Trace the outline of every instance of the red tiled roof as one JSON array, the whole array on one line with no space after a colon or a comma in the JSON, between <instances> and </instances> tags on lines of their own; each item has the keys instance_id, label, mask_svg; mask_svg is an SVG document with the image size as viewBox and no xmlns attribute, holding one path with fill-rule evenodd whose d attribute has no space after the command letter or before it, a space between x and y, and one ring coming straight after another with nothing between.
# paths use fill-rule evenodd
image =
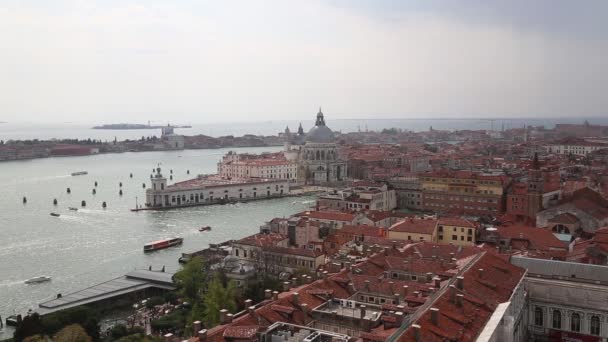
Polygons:
<instances>
[{"instance_id":1,"label":"red tiled roof","mask_svg":"<svg viewBox=\"0 0 608 342\"><path fill-rule=\"evenodd\" d=\"M297 215L302 216L308 217L312 219L327 220L335 221L352 222L355 217L355 214L335 211L307 211Z\"/></svg>"},{"instance_id":2,"label":"red tiled roof","mask_svg":"<svg viewBox=\"0 0 608 342\"><path fill-rule=\"evenodd\" d=\"M549 222L555 223L572 224L579 222L578 218L574 215L569 213L563 213L561 214L556 216L550 219L549 218Z\"/></svg>"},{"instance_id":3,"label":"red tiled roof","mask_svg":"<svg viewBox=\"0 0 608 342\"><path fill-rule=\"evenodd\" d=\"M255 234L241 239L236 242L240 244L261 247L273 246L277 243L284 240L289 238L285 235L277 233L258 233L260 234Z\"/></svg>"},{"instance_id":4,"label":"red tiled roof","mask_svg":"<svg viewBox=\"0 0 608 342\"><path fill-rule=\"evenodd\" d=\"M565 249L568 247L549 230L542 228L515 225L515 226L498 227L498 234L503 238L507 238L513 240L527 241L530 243L524 249L536 249L540 250L559 249Z\"/></svg>"},{"instance_id":5,"label":"red tiled roof","mask_svg":"<svg viewBox=\"0 0 608 342\"><path fill-rule=\"evenodd\" d=\"M460 227L477 228L476 224L464 218L458 217L440 217L438 221L439 226L440 225L444 225Z\"/></svg>"},{"instance_id":6,"label":"red tiled roof","mask_svg":"<svg viewBox=\"0 0 608 342\"><path fill-rule=\"evenodd\" d=\"M384 237L384 232L387 228L365 225L345 225L340 229L340 233L346 234L350 234L359 236Z\"/></svg>"},{"instance_id":7,"label":"red tiled roof","mask_svg":"<svg viewBox=\"0 0 608 342\"><path fill-rule=\"evenodd\" d=\"M432 234L434 231L437 224L437 220L431 219L406 219L406 220L398 222L389 228L390 231L411 233L424 234Z\"/></svg>"},{"instance_id":8,"label":"red tiled roof","mask_svg":"<svg viewBox=\"0 0 608 342\"><path fill-rule=\"evenodd\" d=\"M223 337L227 338L242 339L249 339L255 337L258 331L259 327L255 325L251 326L229 326L224 330Z\"/></svg>"},{"instance_id":9,"label":"red tiled roof","mask_svg":"<svg viewBox=\"0 0 608 342\"><path fill-rule=\"evenodd\" d=\"M264 247L264 251L273 252L273 253L293 255L300 256L315 258L319 256L325 254L318 250L314 250L303 248L286 247L272 246Z\"/></svg>"},{"instance_id":10,"label":"red tiled roof","mask_svg":"<svg viewBox=\"0 0 608 342\"><path fill-rule=\"evenodd\" d=\"M449 290L443 293L432 306L439 309L439 321L437 325L432 323L429 309L414 323L420 326L420 335L421 341L430 342L442 342L446 340L451 340L464 342L475 341L482 330L498 304L508 301L515 288L519 283L526 270L512 265L508 262L490 253L486 253L467 271L463 274L464 280L463 290L458 292L464 295L463 307L458 307L451 299ZM414 341L414 329L411 325L399 338L399 341ZM483 275L477 269L483 269ZM483 283L492 282L492 286Z\"/></svg>"}]
</instances>

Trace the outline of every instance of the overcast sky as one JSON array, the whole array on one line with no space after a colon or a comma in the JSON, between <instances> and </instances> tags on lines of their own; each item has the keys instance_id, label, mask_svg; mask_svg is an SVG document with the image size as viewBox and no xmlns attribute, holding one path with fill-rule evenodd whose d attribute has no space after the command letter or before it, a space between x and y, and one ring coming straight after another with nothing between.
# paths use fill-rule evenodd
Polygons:
<instances>
[{"instance_id":1,"label":"overcast sky","mask_svg":"<svg viewBox=\"0 0 608 342\"><path fill-rule=\"evenodd\" d=\"M161 1L151 0L1 0L0 5L0 121L144 122L148 120L180 123L307 118L315 114L320 104L330 119L349 118L601 116L608 106L608 0L513 0L426 0L414 1L396 0L216 1L182 0Z\"/></svg>"}]
</instances>

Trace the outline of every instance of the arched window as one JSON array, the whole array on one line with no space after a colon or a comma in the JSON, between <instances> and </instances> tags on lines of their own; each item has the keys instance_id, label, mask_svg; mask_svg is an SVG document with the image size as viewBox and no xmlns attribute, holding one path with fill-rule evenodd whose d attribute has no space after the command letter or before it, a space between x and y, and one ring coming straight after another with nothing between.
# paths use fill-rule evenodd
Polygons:
<instances>
[{"instance_id":1,"label":"arched window","mask_svg":"<svg viewBox=\"0 0 608 342\"><path fill-rule=\"evenodd\" d=\"M571 325L570 330L574 332L580 332L581 328L581 319L580 314L576 313L573 313L571 316Z\"/></svg>"},{"instance_id":2,"label":"arched window","mask_svg":"<svg viewBox=\"0 0 608 342\"><path fill-rule=\"evenodd\" d=\"M552 327L555 329L561 329L562 323L561 325L562 320L561 311L557 310L553 310L552 321Z\"/></svg>"},{"instance_id":3,"label":"arched window","mask_svg":"<svg viewBox=\"0 0 608 342\"><path fill-rule=\"evenodd\" d=\"M543 312L541 308L537 307L535 308L534 317L534 321L536 326L543 326L544 321Z\"/></svg>"},{"instance_id":4,"label":"arched window","mask_svg":"<svg viewBox=\"0 0 608 342\"><path fill-rule=\"evenodd\" d=\"M590 332L592 335L596 335L599 336L600 334L600 320L599 316L593 316L591 317L590 326Z\"/></svg>"},{"instance_id":5,"label":"arched window","mask_svg":"<svg viewBox=\"0 0 608 342\"><path fill-rule=\"evenodd\" d=\"M316 160L320 160L320 152L318 149L316 152Z\"/></svg>"}]
</instances>

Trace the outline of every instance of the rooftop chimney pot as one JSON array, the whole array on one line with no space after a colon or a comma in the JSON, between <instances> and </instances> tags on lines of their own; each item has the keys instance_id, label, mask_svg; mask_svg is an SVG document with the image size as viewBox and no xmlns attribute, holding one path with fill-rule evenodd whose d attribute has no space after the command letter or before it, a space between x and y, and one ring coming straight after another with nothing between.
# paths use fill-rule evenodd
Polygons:
<instances>
[{"instance_id":1,"label":"rooftop chimney pot","mask_svg":"<svg viewBox=\"0 0 608 342\"><path fill-rule=\"evenodd\" d=\"M430 309L431 313L431 321L433 325L438 326L439 322L439 309L437 308L432 308Z\"/></svg>"}]
</instances>

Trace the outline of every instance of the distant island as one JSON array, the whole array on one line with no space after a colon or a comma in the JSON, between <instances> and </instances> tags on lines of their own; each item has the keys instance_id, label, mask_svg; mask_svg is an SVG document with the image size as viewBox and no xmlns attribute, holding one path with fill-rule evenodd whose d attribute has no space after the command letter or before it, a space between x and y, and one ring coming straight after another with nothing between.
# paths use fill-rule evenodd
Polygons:
<instances>
[{"instance_id":1,"label":"distant island","mask_svg":"<svg viewBox=\"0 0 608 342\"><path fill-rule=\"evenodd\" d=\"M140 124L132 124L122 123L120 124L109 124L97 126L94 126L93 129L117 130L124 130L145 129L159 129L167 126L158 125ZM170 126L176 128L190 128L193 126L187 126Z\"/></svg>"}]
</instances>

